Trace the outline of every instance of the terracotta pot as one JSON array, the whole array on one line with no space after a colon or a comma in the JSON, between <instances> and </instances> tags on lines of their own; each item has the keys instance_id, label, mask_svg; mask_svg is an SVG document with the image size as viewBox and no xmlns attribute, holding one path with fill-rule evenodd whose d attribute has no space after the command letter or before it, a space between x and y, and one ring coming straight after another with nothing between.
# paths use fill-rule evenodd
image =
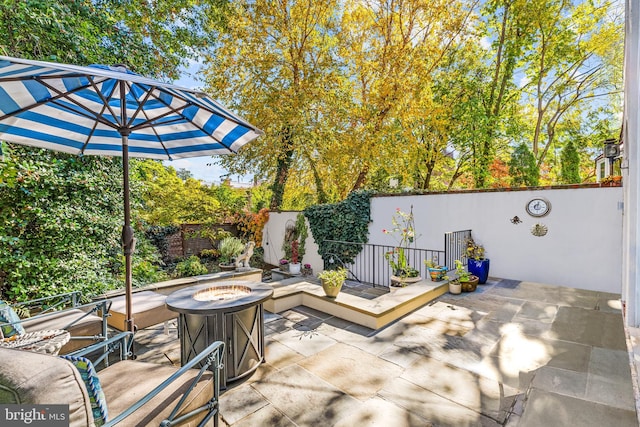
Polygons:
<instances>
[{"instance_id":1,"label":"terracotta pot","mask_svg":"<svg viewBox=\"0 0 640 427\"><path fill-rule=\"evenodd\" d=\"M462 287L462 291L465 292L473 292L476 290L479 280L478 276L472 275L471 275L469 281L460 281Z\"/></svg>"}]
</instances>

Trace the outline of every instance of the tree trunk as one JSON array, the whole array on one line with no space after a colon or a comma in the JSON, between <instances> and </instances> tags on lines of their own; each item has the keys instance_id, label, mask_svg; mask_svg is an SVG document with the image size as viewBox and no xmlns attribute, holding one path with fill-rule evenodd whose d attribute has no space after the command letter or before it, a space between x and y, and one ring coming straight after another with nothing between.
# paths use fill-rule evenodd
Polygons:
<instances>
[{"instance_id":1,"label":"tree trunk","mask_svg":"<svg viewBox=\"0 0 640 427\"><path fill-rule=\"evenodd\" d=\"M369 164L365 163L361 169L355 182L351 190L351 192L353 192L362 188L366 182L367 177L369 169Z\"/></svg>"},{"instance_id":2,"label":"tree trunk","mask_svg":"<svg viewBox=\"0 0 640 427\"><path fill-rule=\"evenodd\" d=\"M291 130L288 126L281 132L282 152L277 162L277 169L273 184L270 186L273 193L270 205L270 210L277 210L281 208L286 183L288 178L294 152L291 131Z\"/></svg>"}]
</instances>

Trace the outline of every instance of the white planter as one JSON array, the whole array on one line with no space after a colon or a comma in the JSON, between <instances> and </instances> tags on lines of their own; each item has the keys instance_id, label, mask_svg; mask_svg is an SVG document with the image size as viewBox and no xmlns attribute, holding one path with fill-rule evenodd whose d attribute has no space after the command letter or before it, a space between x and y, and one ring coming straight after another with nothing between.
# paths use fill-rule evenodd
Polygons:
<instances>
[{"instance_id":1,"label":"white planter","mask_svg":"<svg viewBox=\"0 0 640 427\"><path fill-rule=\"evenodd\" d=\"M292 274L300 274L301 270L301 263L289 263L289 272Z\"/></svg>"},{"instance_id":2,"label":"white planter","mask_svg":"<svg viewBox=\"0 0 640 427\"><path fill-rule=\"evenodd\" d=\"M460 294L462 290L462 286L460 282L450 282L449 285L449 292L452 294Z\"/></svg>"}]
</instances>

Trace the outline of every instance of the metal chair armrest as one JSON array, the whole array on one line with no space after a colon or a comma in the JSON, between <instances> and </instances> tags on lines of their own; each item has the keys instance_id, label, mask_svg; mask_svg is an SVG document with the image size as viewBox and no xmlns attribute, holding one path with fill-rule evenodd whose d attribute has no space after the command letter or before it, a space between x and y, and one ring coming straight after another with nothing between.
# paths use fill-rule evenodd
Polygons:
<instances>
[{"instance_id":1,"label":"metal chair armrest","mask_svg":"<svg viewBox=\"0 0 640 427\"><path fill-rule=\"evenodd\" d=\"M70 322L65 328L71 326L90 314L97 314L100 313L106 326L106 319L112 303L111 300L98 300L89 303L73 306L62 310L54 311L50 311L26 318L22 319L18 322L6 322L0 323L0 327L9 324L23 323L24 322L30 320L46 319L48 317L59 314L71 309L78 309L86 312L86 314Z\"/></svg>"},{"instance_id":2,"label":"metal chair armrest","mask_svg":"<svg viewBox=\"0 0 640 427\"><path fill-rule=\"evenodd\" d=\"M175 406L170 416L161 423L161 426L166 425L173 425L196 414L207 411L207 415L202 421L200 425L204 425L212 416L217 415L220 390L220 371L222 368L222 359L224 352L224 343L220 341L216 341L209 346L168 378L158 386L120 414L109 420L104 426L109 427L119 423L135 412L188 371L197 365L201 364L198 375L194 379L187 390ZM181 407L204 373L209 369L213 371L214 378L213 385L213 398L205 405L179 417L175 417Z\"/></svg>"},{"instance_id":3,"label":"metal chair armrest","mask_svg":"<svg viewBox=\"0 0 640 427\"><path fill-rule=\"evenodd\" d=\"M83 348L70 353L71 356L81 356L89 358L95 366L104 361L106 366L108 366L108 361L107 357L118 350L121 360L127 359L131 354L131 345L132 347L134 337L132 332L122 332L106 340ZM96 353L100 353L97 358L93 359L89 356L95 355Z\"/></svg>"},{"instance_id":4,"label":"metal chair armrest","mask_svg":"<svg viewBox=\"0 0 640 427\"><path fill-rule=\"evenodd\" d=\"M24 307L28 308L33 307L45 307L43 312L57 311L59 307L64 307L67 303L71 303L70 307L75 307L79 305L82 299L82 295L81 291L74 291L56 295L39 298L23 302L13 304L14 307ZM49 306L46 302L59 300Z\"/></svg>"}]
</instances>

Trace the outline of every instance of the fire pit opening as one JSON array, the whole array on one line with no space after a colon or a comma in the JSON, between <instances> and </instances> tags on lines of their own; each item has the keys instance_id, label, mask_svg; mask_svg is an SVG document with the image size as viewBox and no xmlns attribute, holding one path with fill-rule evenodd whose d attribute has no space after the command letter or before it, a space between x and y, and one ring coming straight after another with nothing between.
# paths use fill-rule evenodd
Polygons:
<instances>
[{"instance_id":1,"label":"fire pit opening","mask_svg":"<svg viewBox=\"0 0 640 427\"><path fill-rule=\"evenodd\" d=\"M195 292L193 298L198 301L212 301L229 300L238 298L249 295L252 292L250 287L238 285L226 285L222 286L215 286Z\"/></svg>"}]
</instances>

